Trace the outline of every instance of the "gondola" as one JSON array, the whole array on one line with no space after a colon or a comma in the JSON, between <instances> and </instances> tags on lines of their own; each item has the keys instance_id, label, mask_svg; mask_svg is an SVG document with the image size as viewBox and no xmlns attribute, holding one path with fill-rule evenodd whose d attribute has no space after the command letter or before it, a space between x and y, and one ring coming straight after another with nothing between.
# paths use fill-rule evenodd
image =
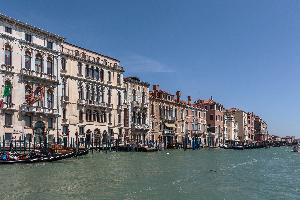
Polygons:
<instances>
[{"instance_id":1,"label":"gondola","mask_svg":"<svg viewBox=\"0 0 300 200\"><path fill-rule=\"evenodd\" d=\"M89 153L89 150L81 150L77 152L73 151L69 153L63 154L55 154L46 156L33 153L34 154L29 154L27 158L23 159L19 159L11 160L12 159L4 160L0 160L0 165L3 164L27 164L45 162L50 162L57 161L70 158L75 157L86 155Z\"/></svg>"},{"instance_id":2,"label":"gondola","mask_svg":"<svg viewBox=\"0 0 300 200\"><path fill-rule=\"evenodd\" d=\"M233 146L232 149L237 150L244 150L244 146L238 145L237 146Z\"/></svg>"}]
</instances>

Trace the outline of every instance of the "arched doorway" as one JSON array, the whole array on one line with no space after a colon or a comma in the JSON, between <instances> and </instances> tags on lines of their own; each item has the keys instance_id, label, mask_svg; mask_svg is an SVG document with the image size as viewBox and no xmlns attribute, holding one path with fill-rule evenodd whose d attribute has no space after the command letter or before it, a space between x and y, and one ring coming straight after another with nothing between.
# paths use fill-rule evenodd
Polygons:
<instances>
[{"instance_id":1,"label":"arched doorway","mask_svg":"<svg viewBox=\"0 0 300 200\"><path fill-rule=\"evenodd\" d=\"M37 121L34 126L34 137L36 138L36 142L41 143L43 140L44 142L44 146L46 146L47 140L46 142L45 131L45 123L41 121Z\"/></svg>"}]
</instances>

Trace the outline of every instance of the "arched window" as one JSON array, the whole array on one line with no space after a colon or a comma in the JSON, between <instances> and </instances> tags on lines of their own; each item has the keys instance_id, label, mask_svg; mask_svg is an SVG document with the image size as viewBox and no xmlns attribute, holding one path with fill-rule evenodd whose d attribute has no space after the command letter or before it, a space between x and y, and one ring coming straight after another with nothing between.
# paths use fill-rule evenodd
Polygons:
<instances>
[{"instance_id":1,"label":"arched window","mask_svg":"<svg viewBox=\"0 0 300 200\"><path fill-rule=\"evenodd\" d=\"M136 90L134 88L132 91L133 101L136 101Z\"/></svg>"},{"instance_id":2,"label":"arched window","mask_svg":"<svg viewBox=\"0 0 300 200\"><path fill-rule=\"evenodd\" d=\"M43 60L41 54L37 54L35 60L35 71L41 73L43 72Z\"/></svg>"},{"instance_id":3,"label":"arched window","mask_svg":"<svg viewBox=\"0 0 300 200\"><path fill-rule=\"evenodd\" d=\"M64 58L62 58L61 61L62 70L66 70L66 59Z\"/></svg>"},{"instance_id":4,"label":"arched window","mask_svg":"<svg viewBox=\"0 0 300 200\"><path fill-rule=\"evenodd\" d=\"M90 98L90 89L89 85L86 85L86 100L88 101Z\"/></svg>"},{"instance_id":5,"label":"arched window","mask_svg":"<svg viewBox=\"0 0 300 200\"><path fill-rule=\"evenodd\" d=\"M100 59L101 58L97 57L96 61L99 65L100 61Z\"/></svg>"},{"instance_id":6,"label":"arched window","mask_svg":"<svg viewBox=\"0 0 300 200\"><path fill-rule=\"evenodd\" d=\"M79 55L79 51L77 50L75 50L75 56L78 57Z\"/></svg>"},{"instance_id":7,"label":"arched window","mask_svg":"<svg viewBox=\"0 0 300 200\"><path fill-rule=\"evenodd\" d=\"M104 81L104 70L102 69L100 69L100 81L104 82L102 81Z\"/></svg>"},{"instance_id":8,"label":"arched window","mask_svg":"<svg viewBox=\"0 0 300 200\"><path fill-rule=\"evenodd\" d=\"M50 109L54 108L53 107L53 99L54 101L53 91L49 89L47 92L47 107Z\"/></svg>"},{"instance_id":9,"label":"arched window","mask_svg":"<svg viewBox=\"0 0 300 200\"><path fill-rule=\"evenodd\" d=\"M121 83L121 75L119 74L117 74L117 84L120 85Z\"/></svg>"},{"instance_id":10,"label":"arched window","mask_svg":"<svg viewBox=\"0 0 300 200\"><path fill-rule=\"evenodd\" d=\"M89 76L90 78L94 78L94 67L92 66L89 70Z\"/></svg>"},{"instance_id":11,"label":"arched window","mask_svg":"<svg viewBox=\"0 0 300 200\"><path fill-rule=\"evenodd\" d=\"M95 89L93 85L91 88L91 99L90 99L92 103L94 102L95 98Z\"/></svg>"},{"instance_id":12,"label":"arched window","mask_svg":"<svg viewBox=\"0 0 300 200\"><path fill-rule=\"evenodd\" d=\"M89 77L89 65L86 65L85 72L85 76L88 77Z\"/></svg>"},{"instance_id":13,"label":"arched window","mask_svg":"<svg viewBox=\"0 0 300 200\"><path fill-rule=\"evenodd\" d=\"M65 119L66 119L66 109L64 107L62 110L62 118Z\"/></svg>"},{"instance_id":14,"label":"arched window","mask_svg":"<svg viewBox=\"0 0 300 200\"><path fill-rule=\"evenodd\" d=\"M143 113L142 116L142 124L146 124L146 113Z\"/></svg>"},{"instance_id":15,"label":"arched window","mask_svg":"<svg viewBox=\"0 0 300 200\"><path fill-rule=\"evenodd\" d=\"M78 62L78 74L81 75L82 75L82 63L80 62Z\"/></svg>"},{"instance_id":16,"label":"arched window","mask_svg":"<svg viewBox=\"0 0 300 200\"><path fill-rule=\"evenodd\" d=\"M79 99L83 100L84 98L83 86L81 84L79 87L79 92L78 90L79 95Z\"/></svg>"},{"instance_id":17,"label":"arched window","mask_svg":"<svg viewBox=\"0 0 300 200\"><path fill-rule=\"evenodd\" d=\"M6 46L5 44L5 64L8 65L12 65L12 51L11 46L7 44Z\"/></svg>"},{"instance_id":18,"label":"arched window","mask_svg":"<svg viewBox=\"0 0 300 200\"><path fill-rule=\"evenodd\" d=\"M112 90L108 89L108 104L111 104L111 91Z\"/></svg>"},{"instance_id":19,"label":"arched window","mask_svg":"<svg viewBox=\"0 0 300 200\"><path fill-rule=\"evenodd\" d=\"M144 105L145 101L145 92L143 90L142 95L142 102Z\"/></svg>"},{"instance_id":20,"label":"arched window","mask_svg":"<svg viewBox=\"0 0 300 200\"><path fill-rule=\"evenodd\" d=\"M96 89L96 102L99 103L100 101L100 89L98 86Z\"/></svg>"},{"instance_id":21,"label":"arched window","mask_svg":"<svg viewBox=\"0 0 300 200\"><path fill-rule=\"evenodd\" d=\"M100 121L99 112L96 110L94 110L93 115L93 121L101 122Z\"/></svg>"},{"instance_id":22,"label":"arched window","mask_svg":"<svg viewBox=\"0 0 300 200\"><path fill-rule=\"evenodd\" d=\"M65 97L67 96L67 81L64 79L62 79L62 96Z\"/></svg>"},{"instance_id":23,"label":"arched window","mask_svg":"<svg viewBox=\"0 0 300 200\"><path fill-rule=\"evenodd\" d=\"M121 92L119 90L118 95L118 105L122 105L121 99L122 101Z\"/></svg>"},{"instance_id":24,"label":"arched window","mask_svg":"<svg viewBox=\"0 0 300 200\"><path fill-rule=\"evenodd\" d=\"M99 70L98 66L95 70L94 75L95 73L95 78L98 82L99 78Z\"/></svg>"},{"instance_id":25,"label":"arched window","mask_svg":"<svg viewBox=\"0 0 300 200\"><path fill-rule=\"evenodd\" d=\"M100 99L103 104L104 102L104 89L102 88L100 92Z\"/></svg>"},{"instance_id":26,"label":"arched window","mask_svg":"<svg viewBox=\"0 0 300 200\"><path fill-rule=\"evenodd\" d=\"M86 59L86 54L84 53L81 54L82 59Z\"/></svg>"},{"instance_id":27,"label":"arched window","mask_svg":"<svg viewBox=\"0 0 300 200\"><path fill-rule=\"evenodd\" d=\"M83 111L81 109L79 112L79 121L83 121Z\"/></svg>"},{"instance_id":28,"label":"arched window","mask_svg":"<svg viewBox=\"0 0 300 200\"><path fill-rule=\"evenodd\" d=\"M111 82L111 73L112 72L108 71L108 81Z\"/></svg>"},{"instance_id":29,"label":"arched window","mask_svg":"<svg viewBox=\"0 0 300 200\"><path fill-rule=\"evenodd\" d=\"M48 57L47 60L47 73L48 75L52 75L53 73L53 62L52 58Z\"/></svg>"},{"instance_id":30,"label":"arched window","mask_svg":"<svg viewBox=\"0 0 300 200\"><path fill-rule=\"evenodd\" d=\"M92 112L89 108L86 112L86 121L90 122L91 120L92 122Z\"/></svg>"},{"instance_id":31,"label":"arched window","mask_svg":"<svg viewBox=\"0 0 300 200\"><path fill-rule=\"evenodd\" d=\"M30 70L31 68L31 55L30 51L26 51L25 54L25 69Z\"/></svg>"}]
</instances>

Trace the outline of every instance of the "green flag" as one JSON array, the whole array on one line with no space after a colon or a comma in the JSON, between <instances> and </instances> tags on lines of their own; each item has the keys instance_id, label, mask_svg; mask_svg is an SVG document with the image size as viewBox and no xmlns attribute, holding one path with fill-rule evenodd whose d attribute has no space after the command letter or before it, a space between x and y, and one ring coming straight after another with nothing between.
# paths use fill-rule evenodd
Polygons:
<instances>
[{"instance_id":1,"label":"green flag","mask_svg":"<svg viewBox=\"0 0 300 200\"><path fill-rule=\"evenodd\" d=\"M11 93L12 88L12 84L10 80L6 80L8 81L5 81L5 85L3 95L3 97L6 97L10 95Z\"/></svg>"}]
</instances>

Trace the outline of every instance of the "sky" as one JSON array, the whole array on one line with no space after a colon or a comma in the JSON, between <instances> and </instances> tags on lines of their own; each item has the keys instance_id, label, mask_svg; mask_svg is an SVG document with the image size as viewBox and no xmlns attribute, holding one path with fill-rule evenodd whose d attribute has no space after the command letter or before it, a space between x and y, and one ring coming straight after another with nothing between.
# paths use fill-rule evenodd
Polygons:
<instances>
[{"instance_id":1,"label":"sky","mask_svg":"<svg viewBox=\"0 0 300 200\"><path fill-rule=\"evenodd\" d=\"M300 1L295 0L177 0L81 0L0 0L0 12L4 14L65 37L67 41L118 59L125 68L125 76L137 76L151 84L159 84L161 89L174 93L179 89L185 99L190 95L194 100L212 97L227 108L236 107L249 112L253 112L262 117L269 124L269 134L300 136L300 95L299 90L300 76Z\"/></svg>"}]
</instances>

